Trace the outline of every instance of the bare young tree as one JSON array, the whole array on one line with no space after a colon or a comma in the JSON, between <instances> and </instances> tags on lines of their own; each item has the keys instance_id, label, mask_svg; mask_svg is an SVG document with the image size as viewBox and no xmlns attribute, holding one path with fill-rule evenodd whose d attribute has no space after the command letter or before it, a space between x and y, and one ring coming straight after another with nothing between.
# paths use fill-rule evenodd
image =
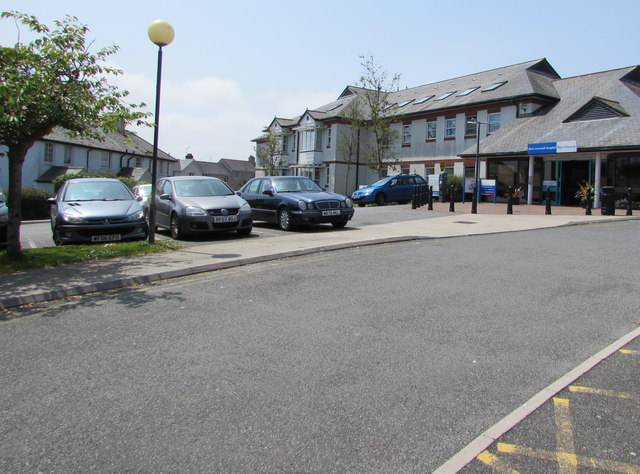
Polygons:
<instances>
[{"instance_id":1,"label":"bare young tree","mask_svg":"<svg viewBox=\"0 0 640 474\"><path fill-rule=\"evenodd\" d=\"M282 154L282 136L274 132L271 128L267 128L267 135L265 140L258 143L255 148L258 165L263 168L266 176L274 176L279 168L283 165Z\"/></svg>"},{"instance_id":2,"label":"bare young tree","mask_svg":"<svg viewBox=\"0 0 640 474\"><path fill-rule=\"evenodd\" d=\"M341 114L341 119L345 121L348 126L345 130L341 131L336 146L338 151L347 163L347 168L345 176L345 185L344 194L349 195L349 178L351 169L354 159L358 158L360 143L360 135L366 120L362 110L362 104L357 100L352 100L344 114Z\"/></svg>"},{"instance_id":3,"label":"bare young tree","mask_svg":"<svg viewBox=\"0 0 640 474\"><path fill-rule=\"evenodd\" d=\"M357 84L364 89L361 95L367 120L363 123L363 127L373 136L373 143L365 151L365 157L370 167L376 171L381 178L384 167L398 164L393 150L395 143L399 138L399 132L392 127L393 116L390 110L393 105L389 99L390 93L398 89L400 75L396 74L390 77L384 69L375 63L375 58L371 54L369 57L361 56L362 64L364 71Z\"/></svg>"}]
</instances>

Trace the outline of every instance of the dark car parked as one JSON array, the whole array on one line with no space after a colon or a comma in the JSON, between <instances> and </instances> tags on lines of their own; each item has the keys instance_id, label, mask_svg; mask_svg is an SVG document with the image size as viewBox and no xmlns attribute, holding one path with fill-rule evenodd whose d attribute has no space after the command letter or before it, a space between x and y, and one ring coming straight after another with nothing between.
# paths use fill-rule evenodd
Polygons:
<instances>
[{"instance_id":1,"label":"dark car parked","mask_svg":"<svg viewBox=\"0 0 640 474\"><path fill-rule=\"evenodd\" d=\"M252 230L253 220L250 206L245 200L238 196L234 192L228 185L218 178L202 176L179 176L164 178L158 181L156 201L156 226L170 230L172 238L179 239L189 234L212 232L236 231L241 235L249 235Z\"/></svg>"},{"instance_id":2,"label":"dark car parked","mask_svg":"<svg viewBox=\"0 0 640 474\"><path fill-rule=\"evenodd\" d=\"M423 185L427 184L426 180L421 176L413 174L414 175L401 175L386 177L366 187L359 189L353 193L351 197L354 203L361 207L370 203L374 203L380 206L384 205L388 202L397 202L403 204L412 200L414 185L419 184Z\"/></svg>"},{"instance_id":3,"label":"dark car parked","mask_svg":"<svg viewBox=\"0 0 640 474\"><path fill-rule=\"evenodd\" d=\"M251 206L254 220L265 221L277 223L282 230L292 230L296 225L303 224L331 223L335 228L343 228L353 216L354 210L350 199L343 195L325 191L309 178L298 176L284 176L280 177L261 177L250 180L236 193L248 201Z\"/></svg>"},{"instance_id":4,"label":"dark car parked","mask_svg":"<svg viewBox=\"0 0 640 474\"><path fill-rule=\"evenodd\" d=\"M78 178L65 181L54 198L49 198L53 239L56 245L75 243L110 242L128 240L142 240L148 237L148 227L141 204L134 196L127 186L117 179L103 178Z\"/></svg>"}]
</instances>

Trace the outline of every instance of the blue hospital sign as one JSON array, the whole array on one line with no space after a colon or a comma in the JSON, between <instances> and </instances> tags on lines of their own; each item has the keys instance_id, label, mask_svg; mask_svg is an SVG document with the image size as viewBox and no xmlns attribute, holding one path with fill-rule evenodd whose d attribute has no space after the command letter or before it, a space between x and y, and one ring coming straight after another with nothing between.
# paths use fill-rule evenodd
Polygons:
<instances>
[{"instance_id":1,"label":"blue hospital sign","mask_svg":"<svg viewBox=\"0 0 640 474\"><path fill-rule=\"evenodd\" d=\"M566 141L552 142L538 143L528 144L528 155L541 154L545 154L568 153L577 152L577 143L574 139L573 141Z\"/></svg>"}]
</instances>

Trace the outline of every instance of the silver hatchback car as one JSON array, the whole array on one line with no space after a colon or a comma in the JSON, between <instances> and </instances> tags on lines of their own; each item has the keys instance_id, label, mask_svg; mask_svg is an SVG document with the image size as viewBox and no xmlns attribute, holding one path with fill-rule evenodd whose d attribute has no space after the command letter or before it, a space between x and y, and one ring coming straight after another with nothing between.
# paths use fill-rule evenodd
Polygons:
<instances>
[{"instance_id":1,"label":"silver hatchback car","mask_svg":"<svg viewBox=\"0 0 640 474\"><path fill-rule=\"evenodd\" d=\"M249 235L252 230L253 221L251 207L244 199L236 195L228 185L218 178L202 176L181 176L163 178L158 181L156 199L156 227L168 229L174 239L180 239L189 234L212 232L236 231L241 235Z\"/></svg>"}]
</instances>

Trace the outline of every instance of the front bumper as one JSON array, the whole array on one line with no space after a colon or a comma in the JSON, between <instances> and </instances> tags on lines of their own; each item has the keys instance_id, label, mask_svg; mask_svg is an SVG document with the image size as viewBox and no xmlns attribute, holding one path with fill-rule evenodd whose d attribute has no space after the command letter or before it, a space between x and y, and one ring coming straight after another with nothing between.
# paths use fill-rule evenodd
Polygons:
<instances>
[{"instance_id":1,"label":"front bumper","mask_svg":"<svg viewBox=\"0 0 640 474\"><path fill-rule=\"evenodd\" d=\"M297 224L307 223L311 224L322 223L328 223L349 221L354 215L354 208L340 208L342 209L327 212L334 212L334 215L322 214L328 211L312 210L304 210L306 211L294 210L291 211L293 221Z\"/></svg>"},{"instance_id":2,"label":"front bumper","mask_svg":"<svg viewBox=\"0 0 640 474\"><path fill-rule=\"evenodd\" d=\"M73 243L102 243L133 240L142 240L147 238L148 234L148 225L146 220L133 221L135 222L109 225L79 225L65 224L56 226L54 232L57 232L57 237L60 243L70 244Z\"/></svg>"},{"instance_id":3,"label":"front bumper","mask_svg":"<svg viewBox=\"0 0 640 474\"><path fill-rule=\"evenodd\" d=\"M374 193L369 193L371 194L361 195L353 195L352 194L351 199L354 204L366 204L375 203L375 200Z\"/></svg>"},{"instance_id":4,"label":"front bumper","mask_svg":"<svg viewBox=\"0 0 640 474\"><path fill-rule=\"evenodd\" d=\"M229 222L215 222L214 216L209 215L205 216L181 216L180 221L181 225L185 232L190 233L199 233L222 232L252 228L253 225L252 212L243 212L238 214L237 215L237 221Z\"/></svg>"}]
</instances>

